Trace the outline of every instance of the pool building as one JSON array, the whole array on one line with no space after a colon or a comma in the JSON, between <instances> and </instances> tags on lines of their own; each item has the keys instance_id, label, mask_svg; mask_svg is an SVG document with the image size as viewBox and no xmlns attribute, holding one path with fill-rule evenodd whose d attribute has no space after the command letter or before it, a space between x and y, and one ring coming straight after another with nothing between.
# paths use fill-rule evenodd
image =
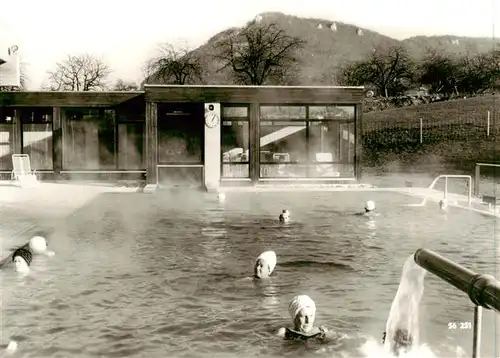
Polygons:
<instances>
[{"instance_id":1,"label":"pool building","mask_svg":"<svg viewBox=\"0 0 500 358\"><path fill-rule=\"evenodd\" d=\"M211 86L145 85L144 91L126 92L0 92L0 174L3 179L9 179L12 171L12 154L28 154L33 168L41 180L88 179L143 179L151 188L160 185L200 185L209 190L231 185L254 185L260 183L350 183L360 179L362 99L364 94L363 87Z\"/></svg>"}]
</instances>

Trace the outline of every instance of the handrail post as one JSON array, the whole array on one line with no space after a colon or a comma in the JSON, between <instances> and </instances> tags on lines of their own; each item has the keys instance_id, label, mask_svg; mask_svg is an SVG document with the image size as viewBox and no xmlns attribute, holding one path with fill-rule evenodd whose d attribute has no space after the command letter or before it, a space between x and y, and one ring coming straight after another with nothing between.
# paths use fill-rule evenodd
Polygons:
<instances>
[{"instance_id":1,"label":"handrail post","mask_svg":"<svg viewBox=\"0 0 500 358\"><path fill-rule=\"evenodd\" d=\"M448 176L445 176L445 187L444 198L447 199L448 197Z\"/></svg>"},{"instance_id":2,"label":"handrail post","mask_svg":"<svg viewBox=\"0 0 500 358\"><path fill-rule=\"evenodd\" d=\"M472 182L472 178L469 177L468 188L468 205L469 209L471 208L472 204L472 187L473 183Z\"/></svg>"},{"instance_id":3,"label":"handrail post","mask_svg":"<svg viewBox=\"0 0 500 358\"><path fill-rule=\"evenodd\" d=\"M479 358L480 356L481 343L482 325L482 307L478 305L474 305L474 316L473 337L472 358Z\"/></svg>"},{"instance_id":4,"label":"handrail post","mask_svg":"<svg viewBox=\"0 0 500 358\"><path fill-rule=\"evenodd\" d=\"M475 168L474 187L474 194L475 196L479 196L479 192L480 176L480 164L478 163L476 163Z\"/></svg>"}]
</instances>

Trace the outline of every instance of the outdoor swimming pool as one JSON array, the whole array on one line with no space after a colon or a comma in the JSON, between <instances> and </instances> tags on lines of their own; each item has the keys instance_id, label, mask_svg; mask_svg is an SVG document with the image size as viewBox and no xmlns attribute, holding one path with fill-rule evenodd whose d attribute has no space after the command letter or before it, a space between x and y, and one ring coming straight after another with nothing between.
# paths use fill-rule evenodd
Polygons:
<instances>
[{"instance_id":1,"label":"outdoor swimming pool","mask_svg":"<svg viewBox=\"0 0 500 358\"><path fill-rule=\"evenodd\" d=\"M394 296L397 290L404 261L418 248L426 247L481 273L494 273L495 254L494 239L495 219L452 207L444 215L432 201L425 207L404 207L422 200L388 192L330 192L228 193L226 203L217 203L214 194L194 192L159 192L154 195L132 194L104 194L60 224L49 238L51 247L57 254L53 259L36 257L31 275L22 279L8 270L2 271L2 340L11 337L19 342L19 355L26 357L234 357L318 355L328 357L363 357L360 348L371 336L380 341ZM448 322L472 322L473 307L466 295L427 273L421 316L421 342L429 344L437 357L457 356L457 346L461 346L470 358L473 330L448 330ZM299 342L286 342L271 335L278 328L289 324L288 303L296 294L308 294L315 300L317 307L316 322L346 335L340 342L307 346ZM276 251L278 258L276 274L268 284L256 284L241 279L252 274L252 264L259 253L269 249ZM484 311L482 356L493 356L494 336L493 313ZM380 214L374 222L351 214L362 210L365 200L375 200ZM283 207L291 211L292 223L278 226L277 217Z\"/></svg>"}]
</instances>

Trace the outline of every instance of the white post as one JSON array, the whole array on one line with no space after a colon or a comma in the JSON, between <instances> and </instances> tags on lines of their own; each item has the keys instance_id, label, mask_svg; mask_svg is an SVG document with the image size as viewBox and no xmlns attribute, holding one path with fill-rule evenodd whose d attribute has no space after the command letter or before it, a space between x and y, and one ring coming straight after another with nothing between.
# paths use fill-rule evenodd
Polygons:
<instances>
[{"instance_id":1,"label":"white post","mask_svg":"<svg viewBox=\"0 0 500 358\"><path fill-rule=\"evenodd\" d=\"M473 346L472 351L473 349L472 356L474 358L479 358L480 356L481 345L482 323L482 307L476 305L474 308L474 315L473 338Z\"/></svg>"},{"instance_id":2,"label":"white post","mask_svg":"<svg viewBox=\"0 0 500 358\"><path fill-rule=\"evenodd\" d=\"M424 119L420 118L420 144L422 144L423 140L423 120Z\"/></svg>"},{"instance_id":3,"label":"white post","mask_svg":"<svg viewBox=\"0 0 500 358\"><path fill-rule=\"evenodd\" d=\"M487 114L487 136L489 136L490 132L490 111L488 111Z\"/></svg>"}]
</instances>

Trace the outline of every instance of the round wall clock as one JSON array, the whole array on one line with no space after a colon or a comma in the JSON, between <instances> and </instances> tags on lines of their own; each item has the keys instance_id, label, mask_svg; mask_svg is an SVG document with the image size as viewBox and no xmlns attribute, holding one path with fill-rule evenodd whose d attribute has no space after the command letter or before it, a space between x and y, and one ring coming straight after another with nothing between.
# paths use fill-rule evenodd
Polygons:
<instances>
[{"instance_id":1,"label":"round wall clock","mask_svg":"<svg viewBox=\"0 0 500 358\"><path fill-rule=\"evenodd\" d=\"M205 122L207 127L212 128L216 127L218 125L220 120L218 115L216 113L212 113L210 112L205 114Z\"/></svg>"}]
</instances>

